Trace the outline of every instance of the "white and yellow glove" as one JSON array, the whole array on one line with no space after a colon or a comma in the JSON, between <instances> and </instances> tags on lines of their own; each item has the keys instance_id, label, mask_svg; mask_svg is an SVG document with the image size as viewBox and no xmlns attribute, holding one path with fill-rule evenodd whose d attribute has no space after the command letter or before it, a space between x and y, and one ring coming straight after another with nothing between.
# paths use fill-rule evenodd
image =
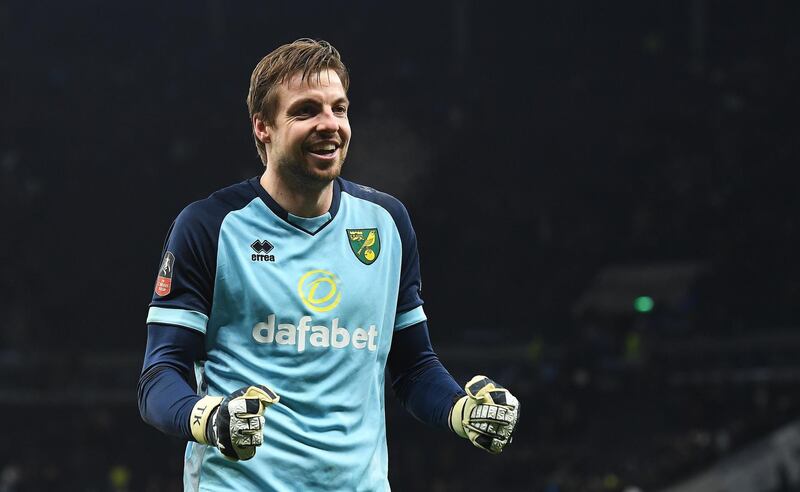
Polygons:
<instances>
[{"instance_id":1,"label":"white and yellow glove","mask_svg":"<svg viewBox=\"0 0 800 492\"><path fill-rule=\"evenodd\" d=\"M467 395L459 399L452 408L450 414L450 427L458 435L469 440L477 447L493 454L499 454L512 439L512 434L518 419L520 403L509 391L485 376L479 375L472 378L465 386Z\"/></svg>"},{"instance_id":2,"label":"white and yellow glove","mask_svg":"<svg viewBox=\"0 0 800 492\"><path fill-rule=\"evenodd\" d=\"M216 446L226 458L234 461L251 459L255 454L256 447L261 445L263 441L264 413L267 408L279 401L280 397L264 385L254 385L237 390L225 398L219 397L205 396L196 403L190 416L190 426L193 436L198 443Z\"/></svg>"}]
</instances>

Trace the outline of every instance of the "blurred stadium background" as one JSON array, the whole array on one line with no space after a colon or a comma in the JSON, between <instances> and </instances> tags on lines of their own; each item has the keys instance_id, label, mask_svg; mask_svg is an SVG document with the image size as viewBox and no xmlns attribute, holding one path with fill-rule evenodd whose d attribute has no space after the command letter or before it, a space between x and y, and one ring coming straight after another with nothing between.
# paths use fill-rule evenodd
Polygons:
<instances>
[{"instance_id":1,"label":"blurred stadium background","mask_svg":"<svg viewBox=\"0 0 800 492\"><path fill-rule=\"evenodd\" d=\"M502 457L490 457L443 433L430 433L403 411L387 392L391 482L398 491L548 491L790 492L800 490L800 299L798 202L800 3L707 0L593 2L570 0L529 4L454 1L418 3L340 2L30 2L0 1L0 177L3 218L0 353L0 406L4 443L0 450L0 491L155 491L180 489L183 444L162 435L139 420L135 390L145 342L145 318L164 235L180 208L218 188L260 173L244 103L251 69L266 51L304 35L327 39L340 49L351 70L354 141L344 176L393 193L407 204L419 235L426 303L434 344L448 369L462 382L477 371L491 375L517 393L524 405L516 441Z\"/></svg>"}]
</instances>

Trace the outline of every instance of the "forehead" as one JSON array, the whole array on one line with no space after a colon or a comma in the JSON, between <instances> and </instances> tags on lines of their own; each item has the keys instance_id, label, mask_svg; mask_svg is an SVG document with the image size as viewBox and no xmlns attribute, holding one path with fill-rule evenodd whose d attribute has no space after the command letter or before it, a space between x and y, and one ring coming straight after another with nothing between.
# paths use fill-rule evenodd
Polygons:
<instances>
[{"instance_id":1,"label":"forehead","mask_svg":"<svg viewBox=\"0 0 800 492\"><path fill-rule=\"evenodd\" d=\"M277 94L281 105L298 99L311 97L326 100L334 100L342 97L346 97L346 93L339 77L335 71L331 70L326 70L319 72L310 74L303 79L302 72L298 72L294 74L277 87Z\"/></svg>"}]
</instances>

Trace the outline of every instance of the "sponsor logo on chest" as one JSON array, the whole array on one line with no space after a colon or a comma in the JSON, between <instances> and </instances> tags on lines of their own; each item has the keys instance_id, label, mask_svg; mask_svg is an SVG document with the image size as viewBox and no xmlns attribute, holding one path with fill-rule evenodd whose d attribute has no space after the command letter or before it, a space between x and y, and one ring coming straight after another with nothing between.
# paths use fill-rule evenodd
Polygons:
<instances>
[{"instance_id":1,"label":"sponsor logo on chest","mask_svg":"<svg viewBox=\"0 0 800 492\"><path fill-rule=\"evenodd\" d=\"M296 321L276 323L277 315L273 313L267 316L266 320L255 324L252 329L252 337L257 343L264 344L291 345L296 347L297 352L303 352L309 347L343 349L350 347L359 350L377 351L378 330L375 324L371 324L366 328L361 327L347 328L338 317L332 318L330 325L320 322L315 322L311 315L303 315ZM342 299L341 281L337 275L330 271L318 269L306 272L298 279L297 294L306 308L317 313L326 313L337 307Z\"/></svg>"}]
</instances>

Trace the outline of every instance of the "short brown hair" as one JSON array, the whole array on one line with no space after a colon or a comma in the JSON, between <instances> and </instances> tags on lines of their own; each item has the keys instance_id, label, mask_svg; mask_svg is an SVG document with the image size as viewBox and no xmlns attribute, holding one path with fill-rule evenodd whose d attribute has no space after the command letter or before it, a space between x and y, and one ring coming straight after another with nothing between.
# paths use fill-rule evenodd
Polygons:
<instances>
[{"instance_id":1,"label":"short brown hair","mask_svg":"<svg viewBox=\"0 0 800 492\"><path fill-rule=\"evenodd\" d=\"M280 46L261 59L252 72L247 99L247 104L251 122L254 115L258 115L263 120L270 125L274 124L275 111L277 103L276 88L297 73L302 71L302 81L314 75L319 78L321 72L330 69L338 75L345 91L349 89L349 77L347 69L342 61L338 50L326 41L301 38L291 43ZM263 163L267 164L266 146L254 135L257 150Z\"/></svg>"}]
</instances>

